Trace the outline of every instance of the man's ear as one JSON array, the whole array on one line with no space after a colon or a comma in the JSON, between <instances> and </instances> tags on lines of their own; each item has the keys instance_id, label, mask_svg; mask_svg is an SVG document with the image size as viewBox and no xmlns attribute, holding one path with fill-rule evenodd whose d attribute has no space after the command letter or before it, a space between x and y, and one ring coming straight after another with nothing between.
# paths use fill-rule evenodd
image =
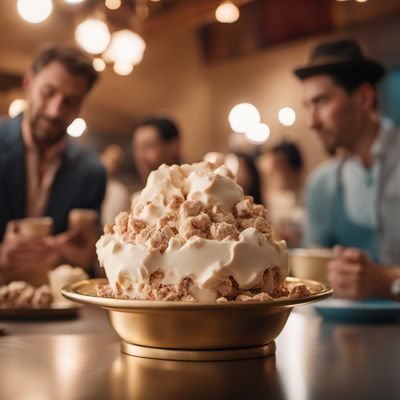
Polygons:
<instances>
[{"instance_id":1,"label":"man's ear","mask_svg":"<svg viewBox=\"0 0 400 400\"><path fill-rule=\"evenodd\" d=\"M370 83L366 82L365 82L358 87L354 93L359 104L365 109L373 109L375 108L374 103L375 105L376 93L375 88Z\"/></svg>"}]
</instances>

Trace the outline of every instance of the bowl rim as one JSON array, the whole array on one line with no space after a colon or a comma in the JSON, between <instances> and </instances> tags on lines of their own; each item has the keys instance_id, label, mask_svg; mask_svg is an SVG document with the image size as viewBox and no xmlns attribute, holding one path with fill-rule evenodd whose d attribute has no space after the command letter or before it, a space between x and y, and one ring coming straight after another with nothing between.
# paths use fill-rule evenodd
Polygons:
<instances>
[{"instance_id":1,"label":"bowl rim","mask_svg":"<svg viewBox=\"0 0 400 400\"><path fill-rule=\"evenodd\" d=\"M290 298L284 297L271 301L249 301L245 302L241 301L215 302L185 301L163 301L143 300L119 299L94 296L88 293L88 289L100 284L108 284L107 278L98 278L82 280L65 286L61 289L62 295L69 300L85 304L93 305L108 309L125 311L132 310L153 310L162 309L166 310L209 309L213 309L217 310L221 309L266 308L276 309L283 308L291 308L303 304L319 301L329 297L333 294L333 289L329 287L326 283L307 279L291 277L287 277L286 282L293 284L305 284L317 291L309 296L300 298Z\"/></svg>"}]
</instances>

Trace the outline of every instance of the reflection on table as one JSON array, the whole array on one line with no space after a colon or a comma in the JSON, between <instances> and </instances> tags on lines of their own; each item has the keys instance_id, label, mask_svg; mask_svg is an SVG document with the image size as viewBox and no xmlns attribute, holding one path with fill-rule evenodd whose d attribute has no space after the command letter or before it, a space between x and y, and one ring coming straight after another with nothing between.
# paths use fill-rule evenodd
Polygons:
<instances>
[{"instance_id":1,"label":"reflection on table","mask_svg":"<svg viewBox=\"0 0 400 400\"><path fill-rule=\"evenodd\" d=\"M8 334L0 338L0 399L9 399L176 399L251 398L304 400L314 399L400 399L400 324L358 325L332 323L322 320L313 310L313 306L305 306L292 313L284 330L277 340L277 351L275 356L251 360L218 362L185 362L156 360L132 357L121 353L119 339L112 330L104 310L86 307L82 309L80 317L74 320L34 321L0 321L7 326Z\"/></svg>"}]
</instances>

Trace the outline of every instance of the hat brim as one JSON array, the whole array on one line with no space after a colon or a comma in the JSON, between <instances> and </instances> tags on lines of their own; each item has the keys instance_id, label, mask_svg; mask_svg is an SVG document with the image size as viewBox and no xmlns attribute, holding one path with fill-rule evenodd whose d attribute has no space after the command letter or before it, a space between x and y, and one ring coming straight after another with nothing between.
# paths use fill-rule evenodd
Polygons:
<instances>
[{"instance_id":1,"label":"hat brim","mask_svg":"<svg viewBox=\"0 0 400 400\"><path fill-rule=\"evenodd\" d=\"M298 68L294 70L295 75L301 80L304 80L315 75L325 74L346 73L356 73L361 75L368 81L374 83L380 80L385 75L385 68L380 64L371 60L361 60L357 61L350 61L307 66Z\"/></svg>"}]
</instances>

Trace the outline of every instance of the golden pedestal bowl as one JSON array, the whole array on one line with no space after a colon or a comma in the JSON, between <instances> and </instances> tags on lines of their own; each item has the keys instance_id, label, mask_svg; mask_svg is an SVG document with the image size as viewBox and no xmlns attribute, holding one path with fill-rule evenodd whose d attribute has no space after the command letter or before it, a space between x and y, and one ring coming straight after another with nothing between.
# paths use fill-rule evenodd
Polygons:
<instances>
[{"instance_id":1,"label":"golden pedestal bowl","mask_svg":"<svg viewBox=\"0 0 400 400\"><path fill-rule=\"evenodd\" d=\"M132 300L97 297L96 292L97 285L107 283L106 279L94 279L77 282L63 288L62 293L67 299L81 303L95 305L108 310L111 323L116 332L122 339L122 349L124 353L141 357L161 359L203 361L245 359L267 356L275 352L274 340L282 330L293 307L327 298L332 294L332 290L325 284L315 281L288 277L286 281L289 285L298 284L306 284L313 294L303 298L283 298L268 302L264 301L240 302L192 302Z\"/></svg>"}]
</instances>

